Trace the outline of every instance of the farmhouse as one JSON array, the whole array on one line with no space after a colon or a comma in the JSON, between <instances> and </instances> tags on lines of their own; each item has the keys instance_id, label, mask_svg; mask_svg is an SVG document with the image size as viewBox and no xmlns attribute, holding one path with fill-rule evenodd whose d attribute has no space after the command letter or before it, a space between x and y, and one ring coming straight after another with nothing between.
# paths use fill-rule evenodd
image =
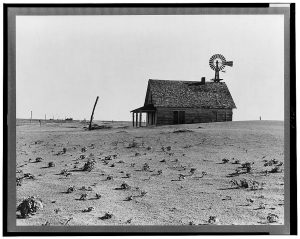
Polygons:
<instances>
[{"instance_id":1,"label":"farmhouse","mask_svg":"<svg viewBox=\"0 0 300 239\"><path fill-rule=\"evenodd\" d=\"M137 127L142 125L142 113L146 113L146 125L161 125L184 124L228 121L232 121L232 110L236 107L228 88L224 82L205 82L205 78L202 77L201 81L184 81L162 80L149 80L145 99L144 106L136 109L132 110L132 118L133 126Z\"/></svg>"}]
</instances>

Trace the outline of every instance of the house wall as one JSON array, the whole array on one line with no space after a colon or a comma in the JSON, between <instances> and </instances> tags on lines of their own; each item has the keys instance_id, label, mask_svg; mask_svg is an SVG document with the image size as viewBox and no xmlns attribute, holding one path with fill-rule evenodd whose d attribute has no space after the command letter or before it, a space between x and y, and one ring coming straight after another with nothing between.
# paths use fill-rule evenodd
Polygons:
<instances>
[{"instance_id":1,"label":"house wall","mask_svg":"<svg viewBox=\"0 0 300 239\"><path fill-rule=\"evenodd\" d=\"M232 109L212 109L190 108L172 108L161 107L157 108L157 119L156 124L159 125L169 125L173 124L173 112L176 111L185 111L185 122L186 124L197 123L218 122L227 121L232 121Z\"/></svg>"}]
</instances>

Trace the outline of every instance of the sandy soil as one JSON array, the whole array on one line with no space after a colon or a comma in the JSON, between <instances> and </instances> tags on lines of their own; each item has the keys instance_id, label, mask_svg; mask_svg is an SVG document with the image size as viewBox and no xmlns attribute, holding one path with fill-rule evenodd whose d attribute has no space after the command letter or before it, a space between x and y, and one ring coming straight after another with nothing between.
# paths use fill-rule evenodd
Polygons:
<instances>
[{"instance_id":1,"label":"sandy soil","mask_svg":"<svg viewBox=\"0 0 300 239\"><path fill-rule=\"evenodd\" d=\"M47 123L40 126L38 122L30 124L22 122L17 125L17 170L34 175L35 179L23 179L21 186L17 186L17 205L26 197L38 195L44 204L44 208L28 218L24 219L17 216L17 225L181 225L214 223L220 225L248 225L269 224L267 217L269 213L278 215L278 221L271 224L284 224L284 172L270 173L274 166L264 166L265 162L274 159L283 162L284 139L283 134L283 122L269 121L250 121L248 122L230 122L139 128L126 127L126 123L110 123L114 128L89 131L83 129L83 124L78 122L68 123ZM229 182L232 180L239 180L244 179L263 183L261 188L239 188ZM96 163L92 171L82 171L82 167L90 159L94 159ZM240 165L246 162L253 163L251 171L247 173ZM100 219L107 212L112 214L112 218L104 220ZM124 190L119 189L125 181L131 188ZM59 174L66 168L71 174L67 176ZM75 192L67 193L69 186L75 186ZM87 193L86 200L79 200L83 193ZM91 212L82 212L89 207L94 207ZM41 157L43 162L35 162L36 157ZM216 221L208 221L211 216L216 217ZM110 160L104 160L108 155L113 155ZM191 168L196 168L194 174L190 174ZM47 167L52 160L54 167ZM236 160L240 160L240 164L232 164ZM146 162L150 167L142 169ZM113 180L107 180L107 176L112 176ZM96 193L102 196L96 199ZM125 200L132 195L132 200ZM229 162L222 162L226 158ZM283 164L280 169L285 169ZM83 185L88 190L82 189ZM84 146L86 151L82 152Z\"/></svg>"}]
</instances>

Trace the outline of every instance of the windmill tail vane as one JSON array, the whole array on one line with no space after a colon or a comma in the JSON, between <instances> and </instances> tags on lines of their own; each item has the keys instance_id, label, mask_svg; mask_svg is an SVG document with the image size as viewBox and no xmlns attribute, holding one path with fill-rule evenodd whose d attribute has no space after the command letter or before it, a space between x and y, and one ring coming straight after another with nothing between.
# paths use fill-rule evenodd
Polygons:
<instances>
[{"instance_id":1,"label":"windmill tail vane","mask_svg":"<svg viewBox=\"0 0 300 239\"><path fill-rule=\"evenodd\" d=\"M233 65L233 61L227 61L223 63L224 65L232 67Z\"/></svg>"}]
</instances>

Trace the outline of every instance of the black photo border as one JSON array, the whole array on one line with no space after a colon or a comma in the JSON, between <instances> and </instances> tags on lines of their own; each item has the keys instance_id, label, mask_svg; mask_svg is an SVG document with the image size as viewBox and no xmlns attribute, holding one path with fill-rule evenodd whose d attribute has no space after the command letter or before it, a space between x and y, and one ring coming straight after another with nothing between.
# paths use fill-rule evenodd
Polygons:
<instances>
[{"instance_id":1,"label":"black photo border","mask_svg":"<svg viewBox=\"0 0 300 239\"><path fill-rule=\"evenodd\" d=\"M107 235L232 235L255 235L284 234L297 235L297 183L296 131L296 63L295 40L295 3L286 3L281 6L274 7L268 3L166 3L114 4L3 4L3 221L3 236L84 236ZM285 194L284 225L227 226L98 226L73 226L63 227L49 226L45 227L39 226L16 226L15 206L16 202L15 168L16 154L16 34L16 15L97 15L99 14L122 15L133 14L138 15L189 14L283 14L285 23L284 37L285 42L284 95L285 99L284 138L285 146L284 150L285 158Z\"/></svg>"}]
</instances>

